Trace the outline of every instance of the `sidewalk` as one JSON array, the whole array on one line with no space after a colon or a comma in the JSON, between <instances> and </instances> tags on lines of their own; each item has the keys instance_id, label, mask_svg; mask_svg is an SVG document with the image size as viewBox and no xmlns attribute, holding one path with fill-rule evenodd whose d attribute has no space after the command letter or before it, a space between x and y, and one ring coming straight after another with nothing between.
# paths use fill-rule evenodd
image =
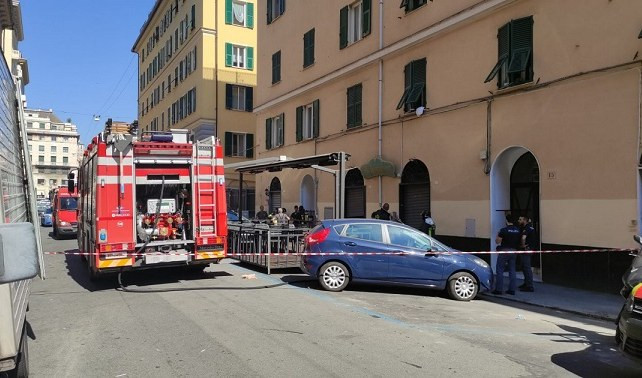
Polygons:
<instances>
[{"instance_id":1,"label":"sidewalk","mask_svg":"<svg viewBox=\"0 0 642 378\"><path fill-rule=\"evenodd\" d=\"M523 303L547 308L591 317L604 320L615 321L622 306L625 300L617 293L610 294L606 293L595 292L535 282L535 292L522 292L518 290L515 295L495 295L489 292L482 295L487 298L500 298L504 300ZM518 287L523 282L518 280Z\"/></svg>"}]
</instances>

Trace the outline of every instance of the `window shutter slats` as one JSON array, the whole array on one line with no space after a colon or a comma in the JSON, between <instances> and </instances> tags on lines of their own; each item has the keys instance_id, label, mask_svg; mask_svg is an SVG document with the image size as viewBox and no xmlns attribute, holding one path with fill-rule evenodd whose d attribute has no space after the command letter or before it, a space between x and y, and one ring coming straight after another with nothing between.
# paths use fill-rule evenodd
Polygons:
<instances>
[{"instance_id":1,"label":"window shutter slats","mask_svg":"<svg viewBox=\"0 0 642 378\"><path fill-rule=\"evenodd\" d=\"M272 5L272 0L266 0L267 4L267 23L268 25L272 23L272 12L273 14Z\"/></svg>"},{"instance_id":2,"label":"window shutter slats","mask_svg":"<svg viewBox=\"0 0 642 378\"><path fill-rule=\"evenodd\" d=\"M354 87L352 87L347 89L347 124L348 128L354 126L355 113L354 102Z\"/></svg>"},{"instance_id":3,"label":"window shutter slats","mask_svg":"<svg viewBox=\"0 0 642 378\"><path fill-rule=\"evenodd\" d=\"M253 158L254 154L253 152L254 150L254 135L252 134L246 134L246 146L245 157L248 158Z\"/></svg>"},{"instance_id":4,"label":"window shutter slats","mask_svg":"<svg viewBox=\"0 0 642 378\"><path fill-rule=\"evenodd\" d=\"M319 104L320 106L320 102L318 99L313 102L313 137L315 138L319 137L319 130L320 126L319 123L320 117L319 110L320 112Z\"/></svg>"},{"instance_id":5,"label":"window shutter slats","mask_svg":"<svg viewBox=\"0 0 642 378\"><path fill-rule=\"evenodd\" d=\"M245 109L248 113L253 111L253 88L251 87L246 87L245 91L246 101L245 105Z\"/></svg>"},{"instance_id":6,"label":"window shutter slats","mask_svg":"<svg viewBox=\"0 0 642 378\"><path fill-rule=\"evenodd\" d=\"M302 141L303 137L303 106L299 106L296 110L296 141L298 142Z\"/></svg>"},{"instance_id":7,"label":"window shutter slats","mask_svg":"<svg viewBox=\"0 0 642 378\"><path fill-rule=\"evenodd\" d=\"M225 156L231 156L232 154L232 147L233 141L232 139L233 137L231 132L225 132L224 139L225 139L224 144L224 148Z\"/></svg>"},{"instance_id":8,"label":"window shutter slats","mask_svg":"<svg viewBox=\"0 0 642 378\"><path fill-rule=\"evenodd\" d=\"M248 70L253 70L254 66L254 48L252 47L248 47L246 48L247 56L247 62L246 60Z\"/></svg>"},{"instance_id":9,"label":"window shutter slats","mask_svg":"<svg viewBox=\"0 0 642 378\"><path fill-rule=\"evenodd\" d=\"M363 0L362 3L362 36L366 36L370 34L371 30L371 18L372 13L371 6L371 0Z\"/></svg>"},{"instance_id":10,"label":"window shutter slats","mask_svg":"<svg viewBox=\"0 0 642 378\"><path fill-rule=\"evenodd\" d=\"M498 59L508 56L510 52L510 23L501 27L498 31Z\"/></svg>"},{"instance_id":11,"label":"window shutter slats","mask_svg":"<svg viewBox=\"0 0 642 378\"><path fill-rule=\"evenodd\" d=\"M357 126L362 124L362 84L358 84L355 88L354 101L355 116L355 120L354 125Z\"/></svg>"},{"instance_id":12,"label":"window shutter slats","mask_svg":"<svg viewBox=\"0 0 642 378\"><path fill-rule=\"evenodd\" d=\"M266 150L268 150L272 148L271 140L272 132L272 120L273 119L269 118L267 119L266 120Z\"/></svg>"},{"instance_id":13,"label":"window shutter slats","mask_svg":"<svg viewBox=\"0 0 642 378\"><path fill-rule=\"evenodd\" d=\"M522 19L513 20L510 25L510 45L511 51L519 49L532 49L533 39L533 19L532 17L520 18Z\"/></svg>"},{"instance_id":14,"label":"window shutter slats","mask_svg":"<svg viewBox=\"0 0 642 378\"><path fill-rule=\"evenodd\" d=\"M345 48L348 44L348 17L349 7L345 5L340 11L340 49Z\"/></svg>"},{"instance_id":15,"label":"window shutter slats","mask_svg":"<svg viewBox=\"0 0 642 378\"><path fill-rule=\"evenodd\" d=\"M231 67L233 64L233 45L229 43L226 43L225 46L225 64L227 67Z\"/></svg>"},{"instance_id":16,"label":"window shutter slats","mask_svg":"<svg viewBox=\"0 0 642 378\"><path fill-rule=\"evenodd\" d=\"M280 116L281 127L280 127L278 135L278 145L280 146L284 145L284 134L285 124L284 113L281 113Z\"/></svg>"},{"instance_id":17,"label":"window shutter slats","mask_svg":"<svg viewBox=\"0 0 642 378\"><path fill-rule=\"evenodd\" d=\"M246 5L246 26L251 29L255 28L254 27L254 4L248 2Z\"/></svg>"},{"instance_id":18,"label":"window shutter slats","mask_svg":"<svg viewBox=\"0 0 642 378\"><path fill-rule=\"evenodd\" d=\"M233 92L232 94L233 86L230 84L226 84L226 88L225 86L226 92L226 101L225 103L226 109L232 109L233 105Z\"/></svg>"}]
</instances>

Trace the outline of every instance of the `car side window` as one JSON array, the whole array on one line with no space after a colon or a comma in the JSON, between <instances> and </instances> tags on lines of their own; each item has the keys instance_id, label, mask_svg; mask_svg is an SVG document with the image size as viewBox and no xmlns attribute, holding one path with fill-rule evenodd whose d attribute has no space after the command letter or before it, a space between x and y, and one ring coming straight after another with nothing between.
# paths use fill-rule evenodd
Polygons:
<instances>
[{"instance_id":1,"label":"car side window","mask_svg":"<svg viewBox=\"0 0 642 378\"><path fill-rule=\"evenodd\" d=\"M346 237L359 239L366 240L374 242L383 242L383 235L381 225L377 224L350 224L345 228L344 235Z\"/></svg>"},{"instance_id":2,"label":"car side window","mask_svg":"<svg viewBox=\"0 0 642 378\"><path fill-rule=\"evenodd\" d=\"M431 242L429 238L423 234L415 231L409 230L405 228L393 226L387 226L389 236L390 240L390 244L398 246L408 247L427 251L432 249Z\"/></svg>"}]
</instances>

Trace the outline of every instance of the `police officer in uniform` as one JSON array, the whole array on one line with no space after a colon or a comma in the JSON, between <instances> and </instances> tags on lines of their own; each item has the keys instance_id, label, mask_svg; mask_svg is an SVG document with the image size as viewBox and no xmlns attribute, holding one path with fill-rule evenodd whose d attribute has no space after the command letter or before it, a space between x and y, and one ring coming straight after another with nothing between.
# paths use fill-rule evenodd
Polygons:
<instances>
[{"instance_id":1,"label":"police officer in uniform","mask_svg":"<svg viewBox=\"0 0 642 378\"><path fill-rule=\"evenodd\" d=\"M537 241L537 234L535 229L532 224L532 220L526 216L521 216L519 219L519 223L522 228L522 244L525 251L539 250L539 244ZM534 292L533 277L531 262L531 254L526 253L521 255L522 269L524 276L524 284L519 287L520 291L529 292Z\"/></svg>"},{"instance_id":2,"label":"police officer in uniform","mask_svg":"<svg viewBox=\"0 0 642 378\"><path fill-rule=\"evenodd\" d=\"M372 213L372 218L381 220L385 220L389 221L391 218L391 216L389 212L389 205L388 203L384 203L382 207L378 210Z\"/></svg>"},{"instance_id":3,"label":"police officer in uniform","mask_svg":"<svg viewBox=\"0 0 642 378\"><path fill-rule=\"evenodd\" d=\"M509 274L509 289L505 292L511 295L515 295L516 285L516 259L517 257L515 253L500 253L497 258L496 271L496 287L492 294L502 295L504 289L503 282L505 265L508 264ZM522 233L519 227L515 225L515 218L510 214L506 214L506 220L507 226L500 230L496 239L498 245L497 250L502 252L509 251L517 251L521 245L522 237Z\"/></svg>"}]
</instances>

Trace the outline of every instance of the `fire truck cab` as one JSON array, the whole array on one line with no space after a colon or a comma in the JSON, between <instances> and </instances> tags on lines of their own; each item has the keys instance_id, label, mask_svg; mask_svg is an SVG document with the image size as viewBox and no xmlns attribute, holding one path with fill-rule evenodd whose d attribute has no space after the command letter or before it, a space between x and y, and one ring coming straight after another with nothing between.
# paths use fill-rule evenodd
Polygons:
<instances>
[{"instance_id":1,"label":"fire truck cab","mask_svg":"<svg viewBox=\"0 0 642 378\"><path fill-rule=\"evenodd\" d=\"M78 231L77 220L78 198L78 193L70 192L67 187L59 187L54 192L52 204L52 221L54 237L58 238L64 235L71 235L76 236Z\"/></svg>"},{"instance_id":2,"label":"fire truck cab","mask_svg":"<svg viewBox=\"0 0 642 378\"><path fill-rule=\"evenodd\" d=\"M187 130L172 130L168 132L145 132L137 138L137 124L116 123L109 119L105 131L94 138L85 151L79 172L78 189L80 200L78 215L78 241L80 252L86 253L91 278L96 278L100 273L170 266L189 266L199 270L226 257L226 237L227 233L225 185L222 149L218 140L212 137L202 141L192 142Z\"/></svg>"}]
</instances>

